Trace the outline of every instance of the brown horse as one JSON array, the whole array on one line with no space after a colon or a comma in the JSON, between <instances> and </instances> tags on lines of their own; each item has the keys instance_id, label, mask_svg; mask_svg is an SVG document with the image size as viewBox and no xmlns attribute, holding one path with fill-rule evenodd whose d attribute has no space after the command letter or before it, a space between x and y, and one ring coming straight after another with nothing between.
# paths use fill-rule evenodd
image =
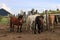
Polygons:
<instances>
[{"instance_id":1,"label":"brown horse","mask_svg":"<svg viewBox=\"0 0 60 40\"><path fill-rule=\"evenodd\" d=\"M49 17L49 22L50 28L53 32L54 26L54 22L55 24L54 20L55 22L55 15L54 14L50 14Z\"/></svg>"},{"instance_id":2,"label":"brown horse","mask_svg":"<svg viewBox=\"0 0 60 40\"><path fill-rule=\"evenodd\" d=\"M13 32L14 30L14 25L15 25L19 26L17 28L17 32L21 32L22 30L21 31L22 27L23 21L24 20L23 15L21 15L17 18L14 16L10 17L10 31Z\"/></svg>"}]
</instances>

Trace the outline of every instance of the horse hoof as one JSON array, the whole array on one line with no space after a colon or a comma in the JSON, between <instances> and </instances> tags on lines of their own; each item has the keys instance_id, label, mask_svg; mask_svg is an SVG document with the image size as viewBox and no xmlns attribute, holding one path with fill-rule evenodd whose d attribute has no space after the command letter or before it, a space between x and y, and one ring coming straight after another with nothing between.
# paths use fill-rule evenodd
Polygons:
<instances>
[{"instance_id":1,"label":"horse hoof","mask_svg":"<svg viewBox=\"0 0 60 40\"><path fill-rule=\"evenodd\" d=\"M39 34L41 33L39 32L38 32Z\"/></svg>"},{"instance_id":2,"label":"horse hoof","mask_svg":"<svg viewBox=\"0 0 60 40\"><path fill-rule=\"evenodd\" d=\"M56 32L54 30L51 32Z\"/></svg>"},{"instance_id":3,"label":"horse hoof","mask_svg":"<svg viewBox=\"0 0 60 40\"><path fill-rule=\"evenodd\" d=\"M35 32L34 34L36 34Z\"/></svg>"},{"instance_id":4,"label":"horse hoof","mask_svg":"<svg viewBox=\"0 0 60 40\"><path fill-rule=\"evenodd\" d=\"M42 30L41 32L43 32Z\"/></svg>"},{"instance_id":5,"label":"horse hoof","mask_svg":"<svg viewBox=\"0 0 60 40\"><path fill-rule=\"evenodd\" d=\"M20 33L22 32L21 30Z\"/></svg>"},{"instance_id":6,"label":"horse hoof","mask_svg":"<svg viewBox=\"0 0 60 40\"><path fill-rule=\"evenodd\" d=\"M16 32L19 33L19 31Z\"/></svg>"},{"instance_id":7,"label":"horse hoof","mask_svg":"<svg viewBox=\"0 0 60 40\"><path fill-rule=\"evenodd\" d=\"M21 30L20 32L22 32Z\"/></svg>"},{"instance_id":8,"label":"horse hoof","mask_svg":"<svg viewBox=\"0 0 60 40\"><path fill-rule=\"evenodd\" d=\"M36 32L33 33L36 34Z\"/></svg>"},{"instance_id":9,"label":"horse hoof","mask_svg":"<svg viewBox=\"0 0 60 40\"><path fill-rule=\"evenodd\" d=\"M10 32L14 32L14 30L10 30Z\"/></svg>"},{"instance_id":10,"label":"horse hoof","mask_svg":"<svg viewBox=\"0 0 60 40\"><path fill-rule=\"evenodd\" d=\"M38 31L39 35L41 32Z\"/></svg>"}]
</instances>

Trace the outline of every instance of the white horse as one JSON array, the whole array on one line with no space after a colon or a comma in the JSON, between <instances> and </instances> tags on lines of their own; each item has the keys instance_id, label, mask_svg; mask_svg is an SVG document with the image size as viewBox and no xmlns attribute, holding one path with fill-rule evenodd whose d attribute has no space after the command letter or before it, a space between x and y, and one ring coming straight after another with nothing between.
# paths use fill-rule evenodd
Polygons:
<instances>
[{"instance_id":1,"label":"white horse","mask_svg":"<svg viewBox=\"0 0 60 40\"><path fill-rule=\"evenodd\" d=\"M34 14L36 15L29 15L26 20L26 25L27 23L26 30L33 30L31 29L32 25L33 21L34 22L36 17L41 15L38 14Z\"/></svg>"}]
</instances>

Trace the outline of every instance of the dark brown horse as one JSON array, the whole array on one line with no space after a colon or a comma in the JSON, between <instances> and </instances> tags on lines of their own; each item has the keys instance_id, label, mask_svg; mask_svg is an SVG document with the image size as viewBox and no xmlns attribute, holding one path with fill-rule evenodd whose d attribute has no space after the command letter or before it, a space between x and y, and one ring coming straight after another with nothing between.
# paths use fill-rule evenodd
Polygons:
<instances>
[{"instance_id":1,"label":"dark brown horse","mask_svg":"<svg viewBox=\"0 0 60 40\"><path fill-rule=\"evenodd\" d=\"M35 23L34 34L36 34L36 26L37 24L38 32L38 33L43 32L43 30L44 18L43 16L37 16L35 20Z\"/></svg>"},{"instance_id":2,"label":"dark brown horse","mask_svg":"<svg viewBox=\"0 0 60 40\"><path fill-rule=\"evenodd\" d=\"M18 18L14 16L10 17L10 31L13 32L14 30L14 25L15 25L19 26L17 28L17 32L21 32L22 30L21 31L22 27L23 21L24 20L23 15L20 15Z\"/></svg>"}]
</instances>

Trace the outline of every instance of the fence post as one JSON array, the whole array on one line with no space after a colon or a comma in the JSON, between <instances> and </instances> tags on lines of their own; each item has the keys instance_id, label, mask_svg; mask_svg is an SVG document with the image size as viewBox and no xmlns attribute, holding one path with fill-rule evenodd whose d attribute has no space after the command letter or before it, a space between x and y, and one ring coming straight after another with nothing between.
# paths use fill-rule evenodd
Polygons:
<instances>
[{"instance_id":1,"label":"fence post","mask_svg":"<svg viewBox=\"0 0 60 40\"><path fill-rule=\"evenodd\" d=\"M48 12L49 11L45 10L46 18L46 29L49 30L49 17L48 19L49 15L48 17Z\"/></svg>"}]
</instances>

